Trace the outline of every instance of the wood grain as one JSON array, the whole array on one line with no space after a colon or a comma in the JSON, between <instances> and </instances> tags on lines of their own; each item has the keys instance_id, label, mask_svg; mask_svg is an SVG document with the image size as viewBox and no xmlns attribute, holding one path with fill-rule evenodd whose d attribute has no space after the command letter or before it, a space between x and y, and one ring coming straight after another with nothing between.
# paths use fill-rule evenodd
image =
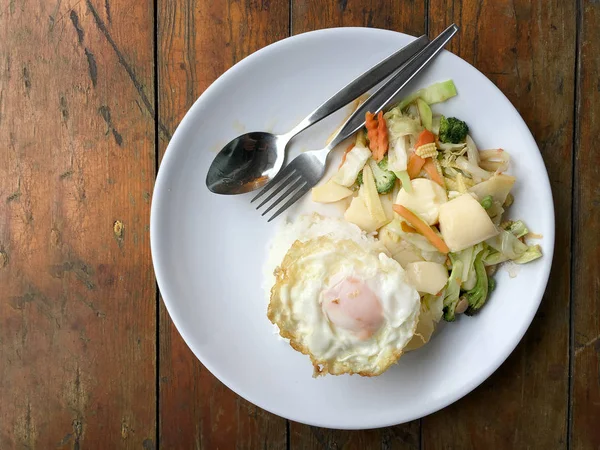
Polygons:
<instances>
[{"instance_id":1,"label":"wood grain","mask_svg":"<svg viewBox=\"0 0 600 450\"><path fill-rule=\"evenodd\" d=\"M289 12L287 2L241 2L233 0L221 0L213 2L186 0L158 0L158 18L159 120L165 124L166 133L161 134L160 149L163 155L168 138L194 101L217 77L242 58L264 46L288 36ZM242 399L225 387L199 363L178 334L165 309L161 303L160 318L160 441L162 448L204 448L208 449L253 448L284 448L286 444L286 421L258 408Z\"/></svg>"},{"instance_id":2,"label":"wood grain","mask_svg":"<svg viewBox=\"0 0 600 450\"><path fill-rule=\"evenodd\" d=\"M292 2L292 32L296 34L317 29L338 26L364 26L390 29L414 35L422 35L426 30L426 10L424 1L409 1L347 0L336 1L304 0ZM410 423L384 429L361 431L350 431L330 430L294 423L290 424L290 448L295 449L361 449L374 448L397 449L418 449L420 445L420 425L418 420Z\"/></svg>"},{"instance_id":3,"label":"wood grain","mask_svg":"<svg viewBox=\"0 0 600 450\"><path fill-rule=\"evenodd\" d=\"M381 0L310 0L244 1L158 0L156 24L152 1L98 0L8 0L0 6L0 449L25 448L203 448L384 449L449 448L600 448L600 324L599 231L600 157L595 145L600 128L598 106L600 99L600 4L591 0ZM334 26L371 26L433 36L454 21L462 27L450 48L490 77L516 106L535 135L549 171L557 214L556 250L550 284L540 310L522 343L497 373L473 393L443 411L409 424L372 431L336 431L290 423L259 409L230 392L199 363L181 339L162 304L156 318L156 292L149 250L149 207L157 162L184 113L213 80L246 55L287 35ZM572 405L569 412L569 354L572 359ZM569 312L571 306L573 347L569 353ZM576 17L579 21L579 49L576 45ZM154 91L154 69L158 74L158 92ZM153 54L156 31L158 55Z\"/></svg>"},{"instance_id":4,"label":"wood grain","mask_svg":"<svg viewBox=\"0 0 600 450\"><path fill-rule=\"evenodd\" d=\"M292 35L323 28L360 26L389 29L417 36L425 33L427 24L426 0L405 0L401 1L387 0L292 0Z\"/></svg>"},{"instance_id":5,"label":"wood grain","mask_svg":"<svg viewBox=\"0 0 600 450\"><path fill-rule=\"evenodd\" d=\"M423 448L565 448L567 440L569 317L570 276L571 198L573 142L574 79L576 30L575 1L526 1L522 0L472 1L431 0L430 5L430 28L433 36L454 20L461 26L460 38L453 41L452 50L473 64L499 86L517 108L532 131L542 153L551 180L556 212L556 234L554 262L549 284L537 316L522 342L500 369L476 391L443 411L423 419Z\"/></svg>"},{"instance_id":6,"label":"wood grain","mask_svg":"<svg viewBox=\"0 0 600 450\"><path fill-rule=\"evenodd\" d=\"M598 108L600 101L600 60L598 56L600 49L600 3L583 0L580 13L579 84L577 111L577 127L575 168L574 213L573 317L574 350L573 355L572 420L571 441L573 449L600 449L600 342L600 273L597 267L600 260L600 155L597 146L597 140L600 133L600 112Z\"/></svg>"},{"instance_id":7,"label":"wood grain","mask_svg":"<svg viewBox=\"0 0 600 450\"><path fill-rule=\"evenodd\" d=\"M152 2L21 0L0 4L0 245L0 449L25 448L155 448L155 291L149 247L149 203L155 168L153 102Z\"/></svg>"}]
</instances>

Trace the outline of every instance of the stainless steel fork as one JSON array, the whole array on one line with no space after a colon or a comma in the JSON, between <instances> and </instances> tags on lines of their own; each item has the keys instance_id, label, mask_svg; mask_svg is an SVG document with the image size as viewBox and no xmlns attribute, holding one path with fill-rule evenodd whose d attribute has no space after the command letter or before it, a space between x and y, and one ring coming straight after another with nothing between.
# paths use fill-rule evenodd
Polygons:
<instances>
[{"instance_id":1,"label":"stainless steel fork","mask_svg":"<svg viewBox=\"0 0 600 450\"><path fill-rule=\"evenodd\" d=\"M376 113L383 109L413 78L425 68L459 30L454 23L433 40L420 52L408 61L401 70L394 75L362 104L356 110L344 124L329 144L324 149L305 152L295 158L252 199L251 203L268 193L270 194L257 206L257 210L271 202L262 213L263 216L285 201L281 207L269 218L268 222L272 221L302 197L319 182L325 172L328 156L337 145L360 129L365 124L365 112Z\"/></svg>"}]
</instances>

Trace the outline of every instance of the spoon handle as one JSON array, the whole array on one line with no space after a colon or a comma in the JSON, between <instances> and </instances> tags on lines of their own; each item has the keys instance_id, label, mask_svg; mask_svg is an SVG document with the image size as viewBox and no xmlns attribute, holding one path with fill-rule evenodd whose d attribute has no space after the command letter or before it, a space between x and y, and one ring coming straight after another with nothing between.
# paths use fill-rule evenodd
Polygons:
<instances>
[{"instance_id":1,"label":"spoon handle","mask_svg":"<svg viewBox=\"0 0 600 450\"><path fill-rule=\"evenodd\" d=\"M311 126L350 103L375 86L397 70L405 63L425 47L429 41L427 36L423 35L393 54L370 69L351 82L335 94L310 114L291 131L287 135L291 138L307 128Z\"/></svg>"},{"instance_id":2,"label":"spoon handle","mask_svg":"<svg viewBox=\"0 0 600 450\"><path fill-rule=\"evenodd\" d=\"M371 112L375 114L384 108L390 102L397 97L401 90L419 73L427 66L459 30L458 26L454 24L445 30L432 41L421 51L410 59L406 64L364 102L357 109L350 117L325 149L330 150L364 126L366 112Z\"/></svg>"}]
</instances>

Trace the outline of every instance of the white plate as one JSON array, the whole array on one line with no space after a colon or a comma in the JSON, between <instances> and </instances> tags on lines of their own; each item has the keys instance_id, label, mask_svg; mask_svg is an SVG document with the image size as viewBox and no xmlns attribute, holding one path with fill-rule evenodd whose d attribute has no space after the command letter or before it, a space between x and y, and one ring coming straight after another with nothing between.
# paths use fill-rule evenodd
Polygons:
<instances>
[{"instance_id":1,"label":"white plate","mask_svg":"<svg viewBox=\"0 0 600 450\"><path fill-rule=\"evenodd\" d=\"M266 248L276 225L265 222L249 203L252 194L228 197L211 194L205 186L206 172L217 150L241 132L258 130L287 131L331 94L378 61L409 42L413 37L389 31L361 28L340 28L311 32L280 41L249 56L221 76L193 105L174 134L160 168L152 201L151 232L152 255L158 283L170 315L187 344L206 367L229 388L256 405L291 420L324 427L348 429L373 428L406 422L437 411L467 394L494 372L518 344L539 306L549 274L554 242L554 212L549 182L539 150L523 120L502 93L482 74L454 54L443 52L417 82L414 88L453 78L460 95L433 110L466 119L480 148L505 148L512 156L511 172L518 177L510 217L525 219L530 229L545 236L541 242L545 257L521 268L517 277L511 279L505 269L497 276L497 289L479 315L445 326L424 349L408 354L383 375L372 379L350 376L313 378L310 360L279 340L266 316L266 299L261 287ZM343 117L341 113L299 138L293 149L319 148Z\"/></svg>"}]
</instances>

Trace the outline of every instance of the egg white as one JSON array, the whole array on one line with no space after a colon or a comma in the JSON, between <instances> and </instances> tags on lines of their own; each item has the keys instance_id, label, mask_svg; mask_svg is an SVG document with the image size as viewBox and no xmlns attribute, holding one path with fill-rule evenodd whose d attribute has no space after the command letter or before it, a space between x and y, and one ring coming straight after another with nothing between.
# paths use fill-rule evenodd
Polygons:
<instances>
[{"instance_id":1,"label":"egg white","mask_svg":"<svg viewBox=\"0 0 600 450\"><path fill-rule=\"evenodd\" d=\"M295 349L310 356L314 369L314 376L326 374L359 374L365 376L375 376L382 373L400 357L404 348L414 335L420 313L420 296L409 283L405 273L399 263L380 251L378 245L367 245L359 239L335 239L335 231L321 236L303 241L296 240L275 272L276 280L272 288L268 312L269 319L279 327L281 336L290 340L290 345ZM361 339L351 332L335 326L322 309L323 293L338 279L350 276L362 281L377 297L382 305L383 321L381 325L369 339Z\"/></svg>"}]
</instances>

